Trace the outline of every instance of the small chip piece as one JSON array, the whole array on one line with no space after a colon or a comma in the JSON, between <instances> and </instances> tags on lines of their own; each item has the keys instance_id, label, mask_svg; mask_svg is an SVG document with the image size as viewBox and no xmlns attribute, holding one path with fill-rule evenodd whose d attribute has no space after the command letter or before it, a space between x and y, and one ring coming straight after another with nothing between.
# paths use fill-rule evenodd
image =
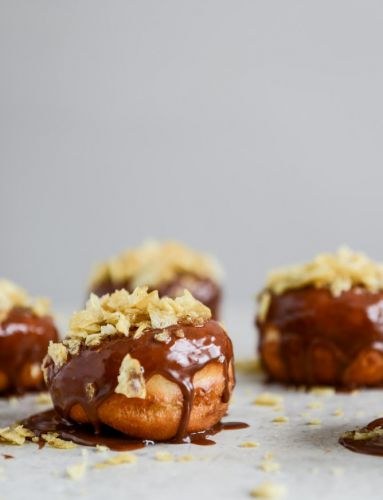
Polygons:
<instances>
[{"instance_id":1,"label":"small chip piece","mask_svg":"<svg viewBox=\"0 0 383 500\"><path fill-rule=\"evenodd\" d=\"M174 456L170 452L164 451L160 452L158 452L155 454L155 458L157 461L166 462L170 462L174 460Z\"/></svg>"},{"instance_id":2,"label":"small chip piece","mask_svg":"<svg viewBox=\"0 0 383 500\"><path fill-rule=\"evenodd\" d=\"M167 330L163 330L162 332L157 333L154 335L154 339L159 342L168 343L171 341L171 337L168 331Z\"/></svg>"},{"instance_id":3,"label":"small chip piece","mask_svg":"<svg viewBox=\"0 0 383 500\"><path fill-rule=\"evenodd\" d=\"M178 457L177 460L179 462L189 462L194 460L194 456L190 454L186 454Z\"/></svg>"},{"instance_id":4,"label":"small chip piece","mask_svg":"<svg viewBox=\"0 0 383 500\"><path fill-rule=\"evenodd\" d=\"M111 466L123 464L133 464L137 462L137 456L132 454L126 453L121 453L105 460L106 461L100 462L95 464L94 467L98 469L102 469Z\"/></svg>"},{"instance_id":5,"label":"small chip piece","mask_svg":"<svg viewBox=\"0 0 383 500\"><path fill-rule=\"evenodd\" d=\"M46 433L41 435L41 438L50 446L54 448L61 449L71 449L76 447L77 445L73 442L64 440L58 437L58 433L50 432L51 433Z\"/></svg>"},{"instance_id":6,"label":"small chip piece","mask_svg":"<svg viewBox=\"0 0 383 500\"><path fill-rule=\"evenodd\" d=\"M313 386L315 387L310 388L309 392L314 395L322 397L327 397L331 396L335 394L335 390L334 387L329 387L321 386L317 387Z\"/></svg>"},{"instance_id":7,"label":"small chip piece","mask_svg":"<svg viewBox=\"0 0 383 500\"><path fill-rule=\"evenodd\" d=\"M333 414L335 416L340 417L344 416L344 411L341 409L339 408L335 410Z\"/></svg>"},{"instance_id":8,"label":"small chip piece","mask_svg":"<svg viewBox=\"0 0 383 500\"><path fill-rule=\"evenodd\" d=\"M115 390L116 393L125 395L128 398L136 398L145 399L146 395L146 387L142 369L139 361L131 357L130 354L126 354L120 366L118 378L118 384Z\"/></svg>"},{"instance_id":9,"label":"small chip piece","mask_svg":"<svg viewBox=\"0 0 383 500\"><path fill-rule=\"evenodd\" d=\"M0 429L0 442L2 441L8 444L23 445L25 442L26 438L30 438L34 437L34 433L28 429L21 425L13 425Z\"/></svg>"},{"instance_id":10,"label":"small chip piece","mask_svg":"<svg viewBox=\"0 0 383 500\"><path fill-rule=\"evenodd\" d=\"M69 478L73 480L79 480L84 477L86 470L87 466L87 462L83 460L83 462L76 464L71 465L67 467L66 471Z\"/></svg>"},{"instance_id":11,"label":"small chip piece","mask_svg":"<svg viewBox=\"0 0 383 500\"><path fill-rule=\"evenodd\" d=\"M265 392L260 394L255 398L254 403L254 404L262 406L273 406L282 404L283 400L282 396L271 393L269 393Z\"/></svg>"},{"instance_id":12,"label":"small chip piece","mask_svg":"<svg viewBox=\"0 0 383 500\"><path fill-rule=\"evenodd\" d=\"M308 402L307 408L312 409L321 409L323 406L323 402L321 401L313 401L309 403Z\"/></svg>"},{"instance_id":13,"label":"small chip piece","mask_svg":"<svg viewBox=\"0 0 383 500\"><path fill-rule=\"evenodd\" d=\"M278 416L273 419L272 422L277 423L285 423L289 422L289 418L286 416L280 415L282 416Z\"/></svg>"},{"instance_id":14,"label":"small chip piece","mask_svg":"<svg viewBox=\"0 0 383 500\"><path fill-rule=\"evenodd\" d=\"M239 447L246 448L252 448L259 447L259 443L251 441L247 441L239 444Z\"/></svg>"},{"instance_id":15,"label":"small chip piece","mask_svg":"<svg viewBox=\"0 0 383 500\"><path fill-rule=\"evenodd\" d=\"M35 403L39 404L40 405L52 405L52 400L50 394L46 392L45 392L38 394L35 398Z\"/></svg>"},{"instance_id":16,"label":"small chip piece","mask_svg":"<svg viewBox=\"0 0 383 500\"><path fill-rule=\"evenodd\" d=\"M310 420L307 423L307 425L313 426L318 425L320 425L322 422L320 418L314 418Z\"/></svg>"},{"instance_id":17,"label":"small chip piece","mask_svg":"<svg viewBox=\"0 0 383 500\"><path fill-rule=\"evenodd\" d=\"M110 450L111 449L107 446L98 444L96 446L96 451L99 452L105 452Z\"/></svg>"},{"instance_id":18,"label":"small chip piece","mask_svg":"<svg viewBox=\"0 0 383 500\"><path fill-rule=\"evenodd\" d=\"M262 482L259 486L255 488L250 491L250 496L255 498L272 499L278 499L283 497L286 493L286 489L284 485L279 484L271 482Z\"/></svg>"}]
</instances>

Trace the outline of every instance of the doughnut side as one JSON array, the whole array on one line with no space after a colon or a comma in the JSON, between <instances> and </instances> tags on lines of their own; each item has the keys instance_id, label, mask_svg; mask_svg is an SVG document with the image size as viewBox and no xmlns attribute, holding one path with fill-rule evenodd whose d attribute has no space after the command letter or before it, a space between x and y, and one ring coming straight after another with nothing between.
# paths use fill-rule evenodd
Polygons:
<instances>
[{"instance_id":1,"label":"doughnut side","mask_svg":"<svg viewBox=\"0 0 383 500\"><path fill-rule=\"evenodd\" d=\"M230 396L234 383L232 343L223 328L215 321L210 320L200 326L178 324L162 329L146 329L140 337L135 339L134 335L106 340L96 347L82 347L76 355L69 354L65 362L58 367L48 355L45 364L47 381L55 408L61 415L80 423L90 423L97 429L103 423L132 437L157 440L181 439L189 433L208 429L220 420L227 410Z\"/></svg>"},{"instance_id":2,"label":"doughnut side","mask_svg":"<svg viewBox=\"0 0 383 500\"><path fill-rule=\"evenodd\" d=\"M360 287L354 287L335 296L326 288L305 287L300 289L290 290L280 294L270 294L270 302L263 318L257 317L257 325L260 337L259 352L264 366L271 379L287 383L313 385L318 384L329 384L342 387L379 386L383 385L383 292L372 292Z\"/></svg>"},{"instance_id":3,"label":"doughnut side","mask_svg":"<svg viewBox=\"0 0 383 500\"><path fill-rule=\"evenodd\" d=\"M28 307L14 307L0 324L0 395L21 394L30 390L42 390L45 386L41 367L41 363L47 351L49 342L58 340L58 333L50 316L38 316Z\"/></svg>"}]
</instances>

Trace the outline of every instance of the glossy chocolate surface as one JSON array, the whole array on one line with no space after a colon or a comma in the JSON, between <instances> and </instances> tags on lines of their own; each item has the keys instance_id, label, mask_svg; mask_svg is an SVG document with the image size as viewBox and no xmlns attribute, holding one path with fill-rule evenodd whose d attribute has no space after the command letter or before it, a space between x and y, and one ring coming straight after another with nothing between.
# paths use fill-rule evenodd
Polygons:
<instances>
[{"instance_id":1,"label":"glossy chocolate surface","mask_svg":"<svg viewBox=\"0 0 383 500\"><path fill-rule=\"evenodd\" d=\"M100 427L100 432L95 434L94 429L89 425L82 425L71 422L63 418L54 410L49 410L29 417L20 423L31 430L38 436L45 433L53 432L58 434L61 439L72 441L83 446L92 446L103 445L114 451L129 451L139 449L145 446L154 444L153 441L133 439L105 425ZM193 444L205 446L215 444L211 437L223 430L235 430L250 427L246 424L241 422L219 422L210 429L202 432L189 434L183 442L187 441ZM169 441L167 442L177 444L177 441Z\"/></svg>"},{"instance_id":2,"label":"glossy chocolate surface","mask_svg":"<svg viewBox=\"0 0 383 500\"><path fill-rule=\"evenodd\" d=\"M260 337L259 350L267 371L271 374L272 378L288 382L303 384L329 384L343 386L378 385L383 383L383 323L383 292L373 293L361 288L355 288L335 297L326 289L307 288L288 291L280 295L273 295L265 322L257 321ZM270 333L273 329L277 338L274 342ZM273 356L277 362L273 364Z\"/></svg>"},{"instance_id":3,"label":"glossy chocolate surface","mask_svg":"<svg viewBox=\"0 0 383 500\"><path fill-rule=\"evenodd\" d=\"M36 315L31 309L22 307L15 307L10 311L8 315L0 324L0 372L7 377L8 381L7 387L1 395L14 393L21 394L27 390L42 390L45 386L41 375L41 381L34 386L26 387L22 377L22 372L25 365L40 365L47 351L49 340L58 341L58 334L51 317L47 316L41 317Z\"/></svg>"},{"instance_id":4,"label":"glossy chocolate surface","mask_svg":"<svg viewBox=\"0 0 383 500\"><path fill-rule=\"evenodd\" d=\"M355 452L364 454L371 455L383 456L383 436L377 436L371 439L361 439L357 440L347 437L341 437L338 442L348 449ZM366 429L370 431L383 426L383 418L378 418L367 425Z\"/></svg>"},{"instance_id":5,"label":"glossy chocolate surface","mask_svg":"<svg viewBox=\"0 0 383 500\"><path fill-rule=\"evenodd\" d=\"M221 398L224 403L228 402L232 385L229 376L229 367L232 366L233 353L231 341L223 329L216 321L211 320L202 326L176 325L166 328L170 335L170 341L166 343L156 340L153 336L164 330L153 329L147 330L138 340L131 337L115 337L105 341L97 347L82 347L78 355L70 356L68 361L58 369L49 358L47 364L49 388L55 408L62 417L69 419L71 408L78 403L82 406L89 420L97 432L101 426L98 414L98 408L107 398L113 394L116 387L120 366L126 354L139 361L144 371L144 377L147 382L153 375L159 374L179 387L183 396L183 409L177 435L177 440L183 440L186 435L194 398L194 388L193 381L194 375L212 361L222 364L225 383ZM86 390L87 384L95 385L95 396L90 400ZM178 337L175 332L181 328L185 337Z\"/></svg>"},{"instance_id":6,"label":"glossy chocolate surface","mask_svg":"<svg viewBox=\"0 0 383 500\"><path fill-rule=\"evenodd\" d=\"M160 297L167 296L173 298L183 294L185 288L198 300L207 306L211 309L213 319L219 318L219 310L221 299L221 287L215 282L209 278L200 278L193 275L182 274L172 281L158 285L157 289ZM126 289L130 292L134 292L130 282L123 282L115 283L108 279L93 287L91 291L97 295L101 296L107 293L112 293L116 290L121 289Z\"/></svg>"}]
</instances>

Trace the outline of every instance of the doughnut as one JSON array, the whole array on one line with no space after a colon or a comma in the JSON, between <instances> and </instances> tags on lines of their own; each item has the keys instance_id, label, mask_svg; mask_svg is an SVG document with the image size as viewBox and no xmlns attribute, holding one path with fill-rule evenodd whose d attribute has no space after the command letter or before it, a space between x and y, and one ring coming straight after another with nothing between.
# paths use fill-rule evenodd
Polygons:
<instances>
[{"instance_id":1,"label":"doughnut","mask_svg":"<svg viewBox=\"0 0 383 500\"><path fill-rule=\"evenodd\" d=\"M365 255L353 252L347 248L341 248L336 254L320 254L310 263L289 267L271 272L265 287L259 297L259 306L256 323L259 333L259 352L263 366L271 380L287 383L309 385L330 385L346 388L365 386L381 386L383 382L383 265L374 262Z\"/></svg>"},{"instance_id":2,"label":"doughnut","mask_svg":"<svg viewBox=\"0 0 383 500\"><path fill-rule=\"evenodd\" d=\"M218 318L221 299L221 290L220 281L221 271L215 260L210 256L195 251L177 242L170 241L168 242L149 242L137 248L128 250L116 257L96 266L90 280L90 292L94 293L99 296L124 288L131 292L137 287L148 286L150 290L157 290L160 297L166 296L174 298L182 294L185 288L198 300L210 308L214 319Z\"/></svg>"},{"instance_id":3,"label":"doughnut","mask_svg":"<svg viewBox=\"0 0 383 500\"><path fill-rule=\"evenodd\" d=\"M54 407L60 416L80 424L91 424L98 433L102 424L134 438L159 441L175 439L183 441L189 434L206 430L217 424L227 411L231 393L234 386L233 353L231 341L222 326L211 318L211 311L185 290L183 295L173 299L166 297L160 298L157 291L148 291L147 287L139 287L131 293L124 289L99 297L91 295L85 309L73 315L70 321L69 331L62 343L50 343L43 365L44 376L51 395Z\"/></svg>"},{"instance_id":4,"label":"doughnut","mask_svg":"<svg viewBox=\"0 0 383 500\"><path fill-rule=\"evenodd\" d=\"M18 394L33 390L42 390L45 386L40 364L47 352L49 341L58 341L58 334L49 311L48 302L43 299L32 300L23 289L4 279L0 279L0 396Z\"/></svg>"}]
</instances>

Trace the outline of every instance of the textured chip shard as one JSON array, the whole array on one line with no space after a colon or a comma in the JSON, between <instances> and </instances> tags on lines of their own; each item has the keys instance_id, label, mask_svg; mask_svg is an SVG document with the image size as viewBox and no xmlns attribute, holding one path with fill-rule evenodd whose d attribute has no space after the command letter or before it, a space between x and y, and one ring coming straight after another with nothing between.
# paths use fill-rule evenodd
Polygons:
<instances>
[{"instance_id":1,"label":"textured chip shard","mask_svg":"<svg viewBox=\"0 0 383 500\"><path fill-rule=\"evenodd\" d=\"M82 345L89 347L96 347L104 340L118 336L132 336L135 340L144 335L147 329L158 329L162 330L178 323L188 325L201 326L212 317L210 309L197 300L186 290L183 295L174 299L166 297L160 298L157 291L148 292L147 287L136 288L132 294L123 289L110 294L105 295L100 298L92 293L85 309L76 313L71 317L68 333L62 343L50 343L48 353L57 368L66 362L68 355L76 355L80 350ZM168 333L158 331L157 340L162 341L168 341ZM43 369L46 377L46 370L43 364Z\"/></svg>"},{"instance_id":2,"label":"textured chip shard","mask_svg":"<svg viewBox=\"0 0 383 500\"><path fill-rule=\"evenodd\" d=\"M49 301L44 298L31 298L24 289L20 287L8 280L4 279L0 279L0 321L6 318L10 310L15 307L29 307L37 316L43 316L49 313L50 311Z\"/></svg>"},{"instance_id":3,"label":"textured chip shard","mask_svg":"<svg viewBox=\"0 0 383 500\"><path fill-rule=\"evenodd\" d=\"M97 266L91 278L91 287L107 279L116 284L129 281L132 288L146 285L153 288L159 284L169 282L180 274L193 275L202 278L209 278L219 281L222 272L216 260L210 256L193 250L180 243L174 241L162 242L150 241L135 249L128 250L116 257Z\"/></svg>"},{"instance_id":4,"label":"textured chip shard","mask_svg":"<svg viewBox=\"0 0 383 500\"><path fill-rule=\"evenodd\" d=\"M142 368L138 360L131 357L128 353L124 358L119 369L118 384L115 390L116 393L124 395L129 398L139 398L144 399L146 396L146 387Z\"/></svg>"},{"instance_id":5,"label":"textured chip shard","mask_svg":"<svg viewBox=\"0 0 383 500\"><path fill-rule=\"evenodd\" d=\"M375 262L370 259L363 253L357 253L346 247L341 247L335 254L320 254L314 258L314 260L308 263L299 265L295 265L275 270L269 274L266 285L266 290L270 291L276 294L281 294L288 290L303 288L307 286L312 286L316 288L328 288L334 296L339 296L342 292L350 290L354 286L360 286L372 292L383 290L383 264ZM265 310L261 308L262 315L265 316ZM264 299L261 294L261 306Z\"/></svg>"}]
</instances>

